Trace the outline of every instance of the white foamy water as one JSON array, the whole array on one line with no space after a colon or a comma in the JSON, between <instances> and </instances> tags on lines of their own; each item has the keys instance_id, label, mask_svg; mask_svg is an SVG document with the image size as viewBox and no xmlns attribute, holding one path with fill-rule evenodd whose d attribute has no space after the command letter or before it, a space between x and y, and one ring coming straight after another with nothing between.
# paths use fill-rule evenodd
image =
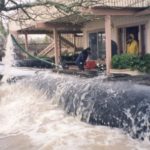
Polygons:
<instances>
[{"instance_id":1,"label":"white foamy water","mask_svg":"<svg viewBox=\"0 0 150 150\"><path fill-rule=\"evenodd\" d=\"M6 49L5 53L5 57L3 58L2 62L4 65L3 74L4 76L3 81L5 82L8 78L9 77L10 77L12 73L11 70L12 67L15 63L15 58L14 47L11 35L10 33L7 38Z\"/></svg>"},{"instance_id":2,"label":"white foamy water","mask_svg":"<svg viewBox=\"0 0 150 150\"><path fill-rule=\"evenodd\" d=\"M65 114L63 110L56 105L52 104L50 100L46 98L46 96L31 87L23 85L22 83L18 83L10 85L5 84L0 86L0 150L149 150L150 145L148 141L141 142L141 141L131 139L129 136L124 134L122 130L101 126L95 126L87 124L82 122L77 118Z\"/></svg>"}]
</instances>

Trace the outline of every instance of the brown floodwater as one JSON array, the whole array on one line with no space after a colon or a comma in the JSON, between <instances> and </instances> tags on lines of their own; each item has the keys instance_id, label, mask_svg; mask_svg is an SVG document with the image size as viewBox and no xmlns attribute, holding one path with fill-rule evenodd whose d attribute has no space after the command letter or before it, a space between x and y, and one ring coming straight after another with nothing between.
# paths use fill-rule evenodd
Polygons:
<instances>
[{"instance_id":1,"label":"brown floodwater","mask_svg":"<svg viewBox=\"0 0 150 150\"><path fill-rule=\"evenodd\" d=\"M135 140L126 134L120 129L113 128L102 126L94 126L87 123L81 122L78 117L69 116L60 108L55 104L54 104L38 91L30 87L21 86L20 82L15 84L9 85L5 84L0 86L0 150L150 150L150 142L146 140L144 141Z\"/></svg>"}]
</instances>

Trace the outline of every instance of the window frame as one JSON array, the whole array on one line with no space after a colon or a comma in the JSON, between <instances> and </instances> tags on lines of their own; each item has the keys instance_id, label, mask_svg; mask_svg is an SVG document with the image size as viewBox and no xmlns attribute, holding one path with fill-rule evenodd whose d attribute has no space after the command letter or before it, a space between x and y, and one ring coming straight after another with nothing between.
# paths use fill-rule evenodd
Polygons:
<instances>
[{"instance_id":1,"label":"window frame","mask_svg":"<svg viewBox=\"0 0 150 150\"><path fill-rule=\"evenodd\" d=\"M138 35L139 47L139 54L145 54L146 50L146 39L145 41L146 37L146 22L142 22L144 23L135 23L126 25L118 26L117 29L118 39L119 53L126 53L126 40L127 36L126 38L127 28L133 27L136 27L137 26L139 31ZM123 31L123 37L119 34L121 34L120 30L122 29ZM144 27L143 31L142 32L142 27Z\"/></svg>"}]
</instances>

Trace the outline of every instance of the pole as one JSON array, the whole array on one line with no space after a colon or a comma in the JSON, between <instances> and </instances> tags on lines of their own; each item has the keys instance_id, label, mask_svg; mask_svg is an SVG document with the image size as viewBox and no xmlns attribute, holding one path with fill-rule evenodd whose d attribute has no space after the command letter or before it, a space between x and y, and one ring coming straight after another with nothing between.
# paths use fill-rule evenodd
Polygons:
<instances>
[{"instance_id":1,"label":"pole","mask_svg":"<svg viewBox=\"0 0 150 150\"><path fill-rule=\"evenodd\" d=\"M105 45L106 43L106 74L109 75L110 75L111 63L111 56L112 58L111 49L111 16L110 15L106 15L105 18L105 28L106 40Z\"/></svg>"}]
</instances>

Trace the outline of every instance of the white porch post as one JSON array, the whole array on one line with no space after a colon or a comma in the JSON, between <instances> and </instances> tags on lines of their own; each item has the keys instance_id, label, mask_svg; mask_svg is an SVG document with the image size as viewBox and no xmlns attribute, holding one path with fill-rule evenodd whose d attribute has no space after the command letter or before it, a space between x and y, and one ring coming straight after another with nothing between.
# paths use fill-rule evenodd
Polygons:
<instances>
[{"instance_id":1,"label":"white porch post","mask_svg":"<svg viewBox=\"0 0 150 150\"><path fill-rule=\"evenodd\" d=\"M58 33L56 29L53 29L54 39L54 43L55 57L55 64L58 65L59 65L60 61L60 50L59 41L59 37Z\"/></svg>"},{"instance_id":2,"label":"white porch post","mask_svg":"<svg viewBox=\"0 0 150 150\"><path fill-rule=\"evenodd\" d=\"M111 56L112 58L111 49L111 16L110 15L106 15L105 18L105 28L106 40L105 44L106 42L106 74L109 75L110 75L111 63Z\"/></svg>"}]
</instances>

